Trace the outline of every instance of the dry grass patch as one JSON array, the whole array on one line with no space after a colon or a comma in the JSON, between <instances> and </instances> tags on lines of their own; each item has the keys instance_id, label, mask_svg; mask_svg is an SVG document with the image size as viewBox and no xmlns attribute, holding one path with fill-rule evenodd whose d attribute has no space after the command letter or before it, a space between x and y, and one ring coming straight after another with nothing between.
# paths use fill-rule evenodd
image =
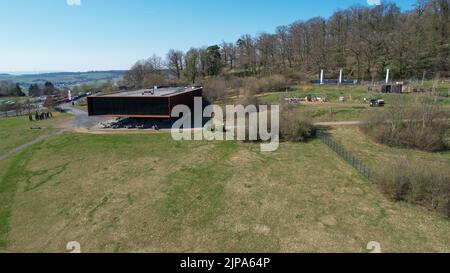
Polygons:
<instances>
[{"instance_id":1,"label":"dry grass patch","mask_svg":"<svg viewBox=\"0 0 450 273\"><path fill-rule=\"evenodd\" d=\"M284 143L275 153L259 153L259 145L236 142L174 142L168 134L143 134L114 135L67 134L49 139L17 157L16 167L9 166L1 181L17 181L17 189L8 223L11 228L7 234L9 250L22 252L37 251L65 252L66 242L75 240L80 242L83 251L92 252L346 252L366 252L367 242L374 240L379 241L384 251L425 251L450 252L450 221L415 206L393 203L386 199L369 183L319 141L315 140L306 144ZM46 182L27 190L27 178Z\"/></svg>"}]
</instances>

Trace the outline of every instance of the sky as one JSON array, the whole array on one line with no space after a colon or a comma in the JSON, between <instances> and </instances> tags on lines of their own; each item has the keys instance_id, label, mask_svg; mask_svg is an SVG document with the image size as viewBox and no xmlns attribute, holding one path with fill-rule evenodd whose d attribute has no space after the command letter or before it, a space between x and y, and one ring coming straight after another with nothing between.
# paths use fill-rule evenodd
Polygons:
<instances>
[{"instance_id":1,"label":"sky","mask_svg":"<svg viewBox=\"0 0 450 273\"><path fill-rule=\"evenodd\" d=\"M217 44L223 41L234 42L243 34L255 35L260 32L274 32L277 26L290 24L298 20L306 20L315 16L329 17L334 11L356 5L372 5L381 0L151 0L0 0L0 72L74 71L115 70L127 69L138 60L156 54L163 57L170 48L185 50L190 48ZM411 10L416 0L391 0L404 10Z\"/></svg>"}]
</instances>

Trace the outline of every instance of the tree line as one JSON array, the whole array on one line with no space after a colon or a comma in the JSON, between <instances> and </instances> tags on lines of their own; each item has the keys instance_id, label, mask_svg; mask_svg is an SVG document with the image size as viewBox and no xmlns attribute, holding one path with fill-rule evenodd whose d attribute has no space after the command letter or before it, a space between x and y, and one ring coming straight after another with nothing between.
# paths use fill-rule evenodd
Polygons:
<instances>
[{"instance_id":1,"label":"tree line","mask_svg":"<svg viewBox=\"0 0 450 273\"><path fill-rule=\"evenodd\" d=\"M9 81L4 80L6 81L0 81L0 97L12 97L25 96L24 91L23 93L22 89L18 83L13 83L15 82L7 80Z\"/></svg>"},{"instance_id":2,"label":"tree line","mask_svg":"<svg viewBox=\"0 0 450 273\"><path fill-rule=\"evenodd\" d=\"M146 87L167 82L167 73L171 82L195 83L207 77L227 73L231 73L240 76L264 76L278 74L297 76L302 75L306 76L317 75L321 69L326 69L328 77L336 77L342 68L346 76L355 79L369 81L380 80L388 67L397 79L444 77L450 76L450 0L418 0L413 9L408 11L401 11L397 4L387 3L372 7L356 6L337 11L329 18L316 17L306 21L297 21L289 25L278 27L274 33L260 33L255 36L243 35L235 42L226 42L208 47L192 48L186 52L170 49L164 59L155 55L145 60L138 61L124 77L130 86Z\"/></svg>"},{"instance_id":3,"label":"tree line","mask_svg":"<svg viewBox=\"0 0 450 273\"><path fill-rule=\"evenodd\" d=\"M16 83L10 80L0 81L0 97L12 97L27 96L19 83ZM28 89L28 96L32 96L36 97L46 95L55 95L60 91L50 82L46 82L42 85L36 84L31 84Z\"/></svg>"}]
</instances>

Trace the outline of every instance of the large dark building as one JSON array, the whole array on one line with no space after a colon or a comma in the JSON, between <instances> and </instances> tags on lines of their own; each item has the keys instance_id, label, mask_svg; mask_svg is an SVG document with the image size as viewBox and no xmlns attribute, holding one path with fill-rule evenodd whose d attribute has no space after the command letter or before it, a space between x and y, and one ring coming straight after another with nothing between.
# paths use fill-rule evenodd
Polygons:
<instances>
[{"instance_id":1,"label":"large dark building","mask_svg":"<svg viewBox=\"0 0 450 273\"><path fill-rule=\"evenodd\" d=\"M193 109L195 97L202 97L202 88L184 87L160 88L123 92L95 96L87 97L89 116L114 117L143 118L170 119L172 110L177 105L186 105Z\"/></svg>"}]
</instances>

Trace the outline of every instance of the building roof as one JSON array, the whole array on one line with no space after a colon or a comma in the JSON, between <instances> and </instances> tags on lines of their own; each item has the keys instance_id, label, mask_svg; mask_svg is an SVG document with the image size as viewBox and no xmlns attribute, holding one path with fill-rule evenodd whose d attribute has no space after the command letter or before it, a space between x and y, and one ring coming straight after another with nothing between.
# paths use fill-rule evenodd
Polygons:
<instances>
[{"instance_id":1,"label":"building roof","mask_svg":"<svg viewBox=\"0 0 450 273\"><path fill-rule=\"evenodd\" d=\"M202 88L196 87L164 87L162 88L157 88L155 91L152 87L152 89L142 89L133 91L129 91L113 93L101 95L96 96L99 97L169 97L183 93L189 92L201 89Z\"/></svg>"}]
</instances>

